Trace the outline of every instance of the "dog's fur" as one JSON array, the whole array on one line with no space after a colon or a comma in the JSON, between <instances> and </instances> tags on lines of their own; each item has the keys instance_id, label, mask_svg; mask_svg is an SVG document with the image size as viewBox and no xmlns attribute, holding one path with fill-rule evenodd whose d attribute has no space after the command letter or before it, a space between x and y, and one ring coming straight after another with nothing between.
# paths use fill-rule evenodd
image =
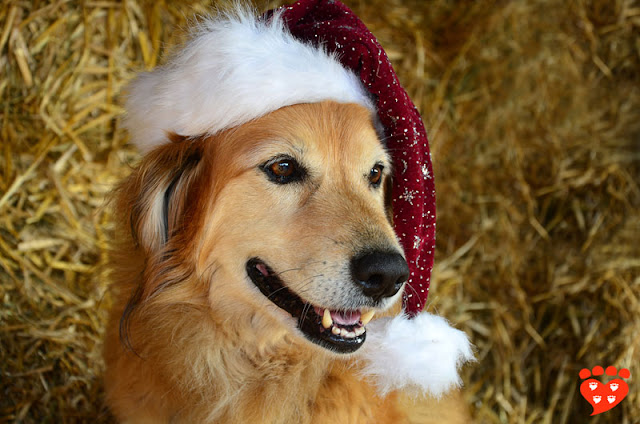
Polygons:
<instances>
[{"instance_id":1,"label":"dog's fur","mask_svg":"<svg viewBox=\"0 0 640 424\"><path fill-rule=\"evenodd\" d=\"M115 203L123 245L117 249L114 261L117 276L116 293L105 344L107 403L121 423L384 423L429 422L434 410L423 408L423 416L393 393L381 399L370 384L358 376L357 352L353 357L335 354L304 339L293 318L266 298L251 282L244 267L249 258L260 257L272 266L289 288L311 304L332 309L350 309L365 302L349 277L349 260L360 252L374 249L401 250L390 221L388 196L389 160L368 110L359 105L327 102L289 106L220 134L189 139L169 133L167 143L150 152L116 192ZM269 180L260 166L283 153L295 158L307 169L307 176L301 183L280 185ZM371 187L365 176L376 162L385 164L385 182L378 188ZM400 292L375 308L397 313ZM463 410L454 409L449 420L467 420ZM440 409L452 409L446 402Z\"/></svg>"}]
</instances>

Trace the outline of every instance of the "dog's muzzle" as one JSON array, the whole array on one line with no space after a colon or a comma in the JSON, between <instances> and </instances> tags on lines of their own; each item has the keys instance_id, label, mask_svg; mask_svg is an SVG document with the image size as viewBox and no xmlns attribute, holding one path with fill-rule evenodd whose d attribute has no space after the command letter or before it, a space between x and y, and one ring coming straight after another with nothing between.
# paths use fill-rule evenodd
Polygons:
<instances>
[{"instance_id":1,"label":"dog's muzzle","mask_svg":"<svg viewBox=\"0 0 640 424\"><path fill-rule=\"evenodd\" d=\"M289 289L279 276L264 262L258 258L252 258L245 264L249 278L265 297L296 319L300 330L307 339L314 343L337 353L351 353L360 348L366 339L365 325L370 321L374 314L373 308L366 311L360 309L346 310L336 310L315 306L305 301ZM409 272L407 264L403 257L398 252L370 251L354 257L351 261L351 275L354 283L370 301L371 305L379 306L383 299L394 296L400 289L408 277Z\"/></svg>"}]
</instances>

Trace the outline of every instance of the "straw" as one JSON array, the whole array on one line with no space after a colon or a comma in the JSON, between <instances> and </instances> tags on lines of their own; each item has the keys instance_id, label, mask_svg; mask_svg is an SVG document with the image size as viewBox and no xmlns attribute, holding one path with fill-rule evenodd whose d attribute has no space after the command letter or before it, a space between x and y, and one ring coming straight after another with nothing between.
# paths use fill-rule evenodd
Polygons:
<instances>
[{"instance_id":1,"label":"straw","mask_svg":"<svg viewBox=\"0 0 640 424\"><path fill-rule=\"evenodd\" d=\"M478 423L514 423L637 422L640 412L640 259L640 187L640 4L636 1L611 0L483 1L352 0L347 2L379 38L391 58L405 87L423 114L431 142L438 200L438 234L435 270L427 310L441 314L468 333L477 350L478 363L464 369L465 396ZM0 7L0 267L0 422L113 422L103 407L101 343L110 298L106 291L111 275L103 266L113 225L111 211L102 205L111 188L126 175L139 159L122 127L122 103L125 85L136 73L159 64L183 37L189 19L212 8L205 2L100 1L4 2ZM589 404L579 395L579 370L597 365L631 368L629 397L614 409L591 419ZM261 2L262 9L277 4Z\"/></svg>"}]
</instances>

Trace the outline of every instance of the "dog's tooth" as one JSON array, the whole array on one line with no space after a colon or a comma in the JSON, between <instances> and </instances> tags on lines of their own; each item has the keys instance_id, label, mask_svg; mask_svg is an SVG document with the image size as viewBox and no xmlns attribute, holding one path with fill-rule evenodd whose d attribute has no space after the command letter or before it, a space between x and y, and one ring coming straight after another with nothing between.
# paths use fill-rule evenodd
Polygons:
<instances>
[{"instance_id":1,"label":"dog's tooth","mask_svg":"<svg viewBox=\"0 0 640 424\"><path fill-rule=\"evenodd\" d=\"M337 327L333 327L332 330L331 330L334 335L340 335L341 331L341 329Z\"/></svg>"},{"instance_id":2,"label":"dog's tooth","mask_svg":"<svg viewBox=\"0 0 640 424\"><path fill-rule=\"evenodd\" d=\"M347 338L354 338L356 337L356 333L353 331L348 331L347 334Z\"/></svg>"},{"instance_id":3,"label":"dog's tooth","mask_svg":"<svg viewBox=\"0 0 640 424\"><path fill-rule=\"evenodd\" d=\"M369 323L373 317L375 313L375 311L374 310L370 310L362 314L360 319L363 326Z\"/></svg>"},{"instance_id":4,"label":"dog's tooth","mask_svg":"<svg viewBox=\"0 0 640 424\"><path fill-rule=\"evenodd\" d=\"M326 329L330 328L332 326L333 322L330 311L328 309L324 309L324 311L322 321L322 326Z\"/></svg>"},{"instance_id":5,"label":"dog's tooth","mask_svg":"<svg viewBox=\"0 0 640 424\"><path fill-rule=\"evenodd\" d=\"M348 334L348 331L344 328L340 330L340 333L341 337L346 338Z\"/></svg>"},{"instance_id":6,"label":"dog's tooth","mask_svg":"<svg viewBox=\"0 0 640 424\"><path fill-rule=\"evenodd\" d=\"M355 335L358 336L362 335L365 331L365 328L363 327L358 327L353 331L355 331Z\"/></svg>"}]
</instances>

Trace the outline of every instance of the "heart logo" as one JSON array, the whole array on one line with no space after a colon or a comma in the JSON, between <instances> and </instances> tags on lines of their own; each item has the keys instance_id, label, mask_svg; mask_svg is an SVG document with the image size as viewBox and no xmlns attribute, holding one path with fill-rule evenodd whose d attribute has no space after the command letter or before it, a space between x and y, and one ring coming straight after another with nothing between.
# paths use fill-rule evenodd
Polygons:
<instances>
[{"instance_id":1,"label":"heart logo","mask_svg":"<svg viewBox=\"0 0 640 424\"><path fill-rule=\"evenodd\" d=\"M592 405L593 409L591 416L599 414L608 411L620 403L625 398L629 391L629 388L626 382L619 378L613 379L605 384L593 378L589 378L580 384L580 392L585 399ZM591 376L592 372L587 369L580 370L580 378L584 379ZM610 376L614 376L618 373L615 367L609 366L605 373ZM594 376L598 376L603 374L603 369L599 366L595 366L592 371ZM631 377L628 369L621 369L618 377L627 378Z\"/></svg>"},{"instance_id":2,"label":"heart logo","mask_svg":"<svg viewBox=\"0 0 640 424\"><path fill-rule=\"evenodd\" d=\"M623 381L619 379L614 379L606 384L594 379L588 379L583 382L580 387L580 391L583 396L593 407L593 411L592 416L610 410L622 401L628 393L629 389L627 384Z\"/></svg>"}]
</instances>

